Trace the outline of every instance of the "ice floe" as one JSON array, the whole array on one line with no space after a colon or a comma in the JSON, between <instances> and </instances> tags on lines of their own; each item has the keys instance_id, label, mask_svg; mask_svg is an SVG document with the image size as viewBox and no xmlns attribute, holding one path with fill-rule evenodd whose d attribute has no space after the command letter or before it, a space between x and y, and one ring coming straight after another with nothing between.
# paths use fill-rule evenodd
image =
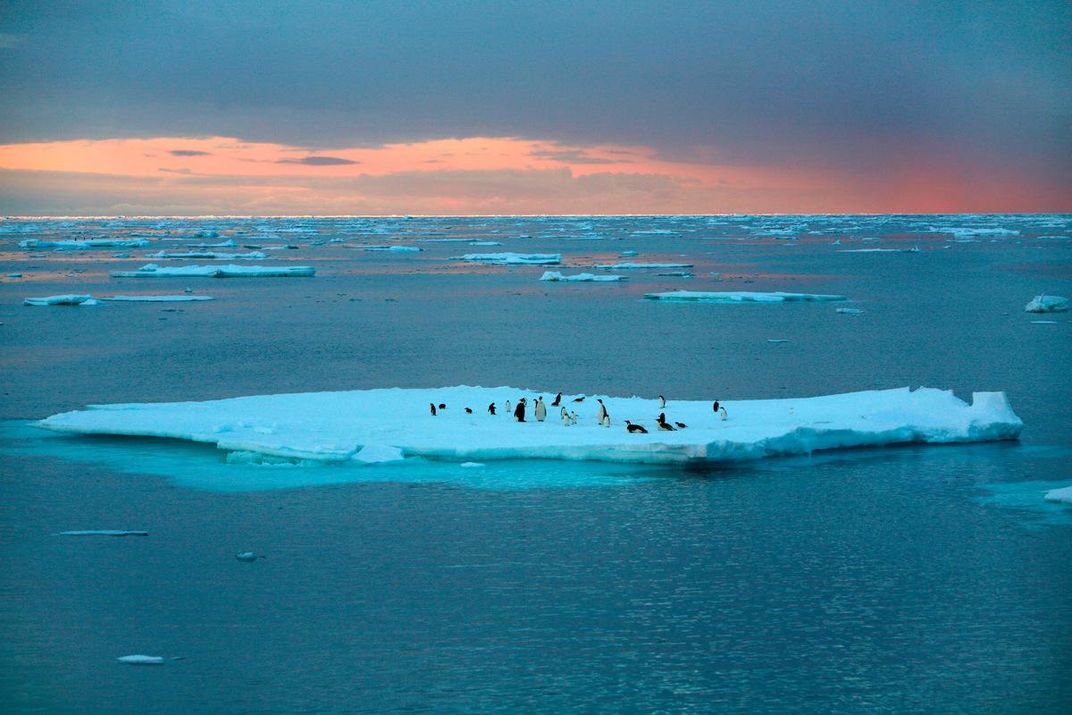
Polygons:
<instances>
[{"instance_id":1,"label":"ice floe","mask_svg":"<svg viewBox=\"0 0 1072 715\"><path fill-rule=\"evenodd\" d=\"M286 266L276 267L225 265L219 266L207 266L196 265L177 267L161 267L155 264L148 264L135 271L111 271L111 277L164 277L168 276L205 277L302 277L315 275L315 268L307 266Z\"/></svg>"},{"instance_id":2,"label":"ice floe","mask_svg":"<svg viewBox=\"0 0 1072 715\"><path fill-rule=\"evenodd\" d=\"M864 309L854 308L846 308L837 308L836 311L839 314L858 316L864 313Z\"/></svg>"},{"instance_id":3,"label":"ice floe","mask_svg":"<svg viewBox=\"0 0 1072 715\"><path fill-rule=\"evenodd\" d=\"M142 247L150 245L150 241L143 239L84 239L51 241L35 239L27 239L19 242L19 248L34 250L48 249L59 250L86 250L100 248L131 248Z\"/></svg>"},{"instance_id":4,"label":"ice floe","mask_svg":"<svg viewBox=\"0 0 1072 715\"><path fill-rule=\"evenodd\" d=\"M253 251L246 253L224 253L208 251L174 252L159 251L158 253L148 254L144 257L152 259L199 259L222 260L260 260L264 259L268 256L264 252Z\"/></svg>"},{"instance_id":5,"label":"ice floe","mask_svg":"<svg viewBox=\"0 0 1072 715\"><path fill-rule=\"evenodd\" d=\"M726 304L753 303L818 302L841 301L847 300L846 296L836 295L809 294L778 292L748 292L744 291L724 292L712 292L680 290L676 291L644 294L646 299L675 302L696 302Z\"/></svg>"},{"instance_id":6,"label":"ice floe","mask_svg":"<svg viewBox=\"0 0 1072 715\"><path fill-rule=\"evenodd\" d=\"M1072 504L1072 485L1062 488L1054 489L1047 492L1044 497L1046 501Z\"/></svg>"},{"instance_id":7,"label":"ice floe","mask_svg":"<svg viewBox=\"0 0 1072 715\"><path fill-rule=\"evenodd\" d=\"M651 269L677 269L692 268L694 264L680 263L646 263L624 262L625 263L595 265L594 268L605 270L628 270Z\"/></svg>"},{"instance_id":8,"label":"ice floe","mask_svg":"<svg viewBox=\"0 0 1072 715\"><path fill-rule=\"evenodd\" d=\"M1068 298L1060 296L1048 295L1038 295L1031 300L1024 308L1025 312L1033 313L1064 312L1068 311Z\"/></svg>"},{"instance_id":9,"label":"ice floe","mask_svg":"<svg viewBox=\"0 0 1072 715\"><path fill-rule=\"evenodd\" d=\"M500 253L472 253L463 255L457 258L465 261L487 263L502 265L553 265L561 262L561 254L526 254L510 252Z\"/></svg>"},{"instance_id":10,"label":"ice floe","mask_svg":"<svg viewBox=\"0 0 1072 715\"><path fill-rule=\"evenodd\" d=\"M115 295L111 296L104 296L99 299L105 301L128 302L183 302L206 301L214 300L213 296L193 295Z\"/></svg>"},{"instance_id":11,"label":"ice floe","mask_svg":"<svg viewBox=\"0 0 1072 715\"><path fill-rule=\"evenodd\" d=\"M624 280L625 276L613 275L597 275L590 273L582 273L571 275L565 275L556 271L547 271L540 277L540 281L561 282L614 282Z\"/></svg>"},{"instance_id":12,"label":"ice floe","mask_svg":"<svg viewBox=\"0 0 1072 715\"><path fill-rule=\"evenodd\" d=\"M398 253L413 253L420 252L424 249L415 246L397 245L377 245L375 246L366 246L360 247L366 251L374 251Z\"/></svg>"},{"instance_id":13,"label":"ice floe","mask_svg":"<svg viewBox=\"0 0 1072 715\"><path fill-rule=\"evenodd\" d=\"M123 656L117 658L118 662L131 665L161 665L165 663L165 658L161 656L153 656L138 654Z\"/></svg>"},{"instance_id":14,"label":"ice floe","mask_svg":"<svg viewBox=\"0 0 1072 715\"><path fill-rule=\"evenodd\" d=\"M807 453L820 450L918 442L943 443L1017 439L1023 425L1001 392L976 392L970 405L948 391L929 388L870 391L797 399L722 401L730 418L723 420L712 414L710 401L672 400L672 407L661 409L659 399L600 396L609 413L612 428L600 427L596 420L597 397L578 404L566 395L563 402L579 413L578 424L566 428L557 420L516 422L509 414L463 413L461 405L502 404L541 393L512 388L458 387L431 389L391 389L256 396L201 402L94 405L84 410L52 415L36 425L66 433L125 435L170 438L213 444L228 452L264 455L292 461L338 462L393 461L405 456L463 462L528 458L666 464L694 461L728 462ZM665 411L668 420L686 422L690 428L671 432L656 431L656 416ZM623 427L625 419L649 426L649 435L630 434ZM438 416L429 415L428 402L458 406L457 410L440 410Z\"/></svg>"},{"instance_id":15,"label":"ice floe","mask_svg":"<svg viewBox=\"0 0 1072 715\"><path fill-rule=\"evenodd\" d=\"M74 530L60 532L56 535L65 536L110 536L114 537L137 536L148 536L148 531L132 530Z\"/></svg>"},{"instance_id":16,"label":"ice floe","mask_svg":"<svg viewBox=\"0 0 1072 715\"><path fill-rule=\"evenodd\" d=\"M98 301L93 298L91 294L72 294L70 295L60 295L41 297L28 297L24 299L24 304L32 306L53 306L57 305L68 306L74 306L81 305L88 306L97 305Z\"/></svg>"}]
</instances>

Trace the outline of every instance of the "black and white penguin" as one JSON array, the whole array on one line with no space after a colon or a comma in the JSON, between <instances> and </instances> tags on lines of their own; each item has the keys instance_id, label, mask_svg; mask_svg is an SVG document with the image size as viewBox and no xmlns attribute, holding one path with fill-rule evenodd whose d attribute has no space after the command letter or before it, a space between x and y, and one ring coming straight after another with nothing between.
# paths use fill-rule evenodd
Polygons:
<instances>
[{"instance_id":1,"label":"black and white penguin","mask_svg":"<svg viewBox=\"0 0 1072 715\"><path fill-rule=\"evenodd\" d=\"M505 411L507 415L512 415L512 412L511 403L508 399L505 404Z\"/></svg>"},{"instance_id":2,"label":"black and white penguin","mask_svg":"<svg viewBox=\"0 0 1072 715\"><path fill-rule=\"evenodd\" d=\"M547 411L542 396L539 396L536 402L534 409L535 416L538 422L542 422L545 420Z\"/></svg>"},{"instance_id":3,"label":"black and white penguin","mask_svg":"<svg viewBox=\"0 0 1072 715\"><path fill-rule=\"evenodd\" d=\"M434 403L430 403L430 412L432 416L436 416L437 415L437 411L436 406Z\"/></svg>"},{"instance_id":4,"label":"black and white penguin","mask_svg":"<svg viewBox=\"0 0 1072 715\"><path fill-rule=\"evenodd\" d=\"M648 431L642 426L638 424L632 424L629 420L625 420L626 425L628 433L648 433Z\"/></svg>"},{"instance_id":5,"label":"black and white penguin","mask_svg":"<svg viewBox=\"0 0 1072 715\"><path fill-rule=\"evenodd\" d=\"M715 400L713 404L713 412L717 414L719 411L720 405L718 400Z\"/></svg>"},{"instance_id":6,"label":"black and white penguin","mask_svg":"<svg viewBox=\"0 0 1072 715\"><path fill-rule=\"evenodd\" d=\"M675 425L676 425L678 429L682 429L687 428L687 424L684 423L679 421L675 421Z\"/></svg>"},{"instance_id":7,"label":"black and white penguin","mask_svg":"<svg viewBox=\"0 0 1072 715\"><path fill-rule=\"evenodd\" d=\"M496 415L496 406L494 402L490 403L487 409L488 413L492 415Z\"/></svg>"},{"instance_id":8,"label":"black and white penguin","mask_svg":"<svg viewBox=\"0 0 1072 715\"><path fill-rule=\"evenodd\" d=\"M514 413L515 420L518 422L525 422L525 414L526 402L525 398L521 398L515 408Z\"/></svg>"},{"instance_id":9,"label":"black and white penguin","mask_svg":"<svg viewBox=\"0 0 1072 715\"><path fill-rule=\"evenodd\" d=\"M473 414L473 410L470 408L469 407L465 407L464 410L466 414Z\"/></svg>"},{"instance_id":10,"label":"black and white penguin","mask_svg":"<svg viewBox=\"0 0 1072 715\"><path fill-rule=\"evenodd\" d=\"M609 414L602 400L597 397L597 402L600 404L597 412L597 419L600 426L609 426L610 424Z\"/></svg>"},{"instance_id":11,"label":"black and white penguin","mask_svg":"<svg viewBox=\"0 0 1072 715\"><path fill-rule=\"evenodd\" d=\"M726 421L728 417L727 411L726 410L724 406L719 408L718 414L719 414L722 421Z\"/></svg>"},{"instance_id":12,"label":"black and white penguin","mask_svg":"<svg viewBox=\"0 0 1072 715\"><path fill-rule=\"evenodd\" d=\"M447 407L445 403L441 403L437 406L441 410L447 409Z\"/></svg>"},{"instance_id":13,"label":"black and white penguin","mask_svg":"<svg viewBox=\"0 0 1072 715\"><path fill-rule=\"evenodd\" d=\"M666 407L666 401L663 395L659 395L658 398L660 402L660 409L665 409Z\"/></svg>"},{"instance_id":14,"label":"black and white penguin","mask_svg":"<svg viewBox=\"0 0 1072 715\"><path fill-rule=\"evenodd\" d=\"M563 393L559 392L554 399L554 400L551 404L552 407L556 406L560 406L561 402L562 394Z\"/></svg>"},{"instance_id":15,"label":"black and white penguin","mask_svg":"<svg viewBox=\"0 0 1072 715\"><path fill-rule=\"evenodd\" d=\"M585 397L584 395L574 398L573 402L579 403L584 401Z\"/></svg>"},{"instance_id":16,"label":"black and white penguin","mask_svg":"<svg viewBox=\"0 0 1072 715\"><path fill-rule=\"evenodd\" d=\"M660 413L658 417L657 422L659 430L664 431L675 431L675 428L666 422L665 417L665 413Z\"/></svg>"},{"instance_id":17,"label":"black and white penguin","mask_svg":"<svg viewBox=\"0 0 1072 715\"><path fill-rule=\"evenodd\" d=\"M562 406L560 408L560 415L562 422L564 426L568 426L571 424L570 420L570 416L564 405Z\"/></svg>"}]
</instances>

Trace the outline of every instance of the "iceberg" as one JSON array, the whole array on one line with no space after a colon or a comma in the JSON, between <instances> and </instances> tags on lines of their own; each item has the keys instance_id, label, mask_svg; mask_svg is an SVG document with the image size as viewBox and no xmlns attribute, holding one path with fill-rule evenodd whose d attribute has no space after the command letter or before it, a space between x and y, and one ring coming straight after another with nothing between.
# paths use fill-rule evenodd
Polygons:
<instances>
[{"instance_id":1,"label":"iceberg","mask_svg":"<svg viewBox=\"0 0 1072 715\"><path fill-rule=\"evenodd\" d=\"M70 306L81 305L93 306L99 303L90 294L79 294L77 295L60 295L41 297L29 297L24 299L24 305L37 306L64 305Z\"/></svg>"},{"instance_id":2,"label":"iceberg","mask_svg":"<svg viewBox=\"0 0 1072 715\"><path fill-rule=\"evenodd\" d=\"M489 388L462 386L430 389L389 389L253 396L201 402L109 404L53 415L35 424L61 433L123 435L177 439L212 444L219 449L311 463L322 462L389 462L408 457L464 462L512 459L549 459L651 464L728 463L835 449L910 443L953 443L1017 439L1023 426L1002 392L975 392L969 405L949 391L931 388L879 390L796 399L722 401L730 418L724 421L712 413L710 401L673 400L670 408L661 408L658 399L600 396L609 411L613 427L598 426L596 396L579 404L566 395L563 401L579 412L577 424L565 428L558 419L517 423L510 415L466 414L460 407L500 404L541 393L510 387ZM656 416L664 411L669 422L687 422L688 428L670 432L656 430ZM630 434L624 427L625 418L649 427L649 434ZM459 407L429 415L428 402Z\"/></svg>"},{"instance_id":3,"label":"iceberg","mask_svg":"<svg viewBox=\"0 0 1072 715\"><path fill-rule=\"evenodd\" d=\"M502 253L473 253L462 255L457 259L466 261L488 263L500 265L539 265L558 264L561 260L561 254L525 254L509 252Z\"/></svg>"},{"instance_id":4,"label":"iceberg","mask_svg":"<svg viewBox=\"0 0 1072 715\"><path fill-rule=\"evenodd\" d=\"M1024 308L1025 312L1033 313L1064 312L1068 311L1068 298L1060 296L1046 295L1038 295L1031 300Z\"/></svg>"},{"instance_id":5,"label":"iceberg","mask_svg":"<svg viewBox=\"0 0 1072 715\"><path fill-rule=\"evenodd\" d=\"M148 264L135 271L114 271L109 274L113 277L146 277L169 276L196 277L200 276L211 277L270 277L311 276L315 275L315 269L308 266L298 266L276 267L227 265L219 266L205 266L195 265L179 267L161 267L154 264Z\"/></svg>"},{"instance_id":6,"label":"iceberg","mask_svg":"<svg viewBox=\"0 0 1072 715\"><path fill-rule=\"evenodd\" d=\"M99 298L104 301L131 302L182 302L205 301L215 300L212 296L194 295L113 295Z\"/></svg>"},{"instance_id":7,"label":"iceberg","mask_svg":"<svg viewBox=\"0 0 1072 715\"><path fill-rule=\"evenodd\" d=\"M1044 498L1046 501L1062 503L1068 504L1072 504L1072 486L1051 490L1046 493Z\"/></svg>"},{"instance_id":8,"label":"iceberg","mask_svg":"<svg viewBox=\"0 0 1072 715\"><path fill-rule=\"evenodd\" d=\"M679 290L670 292L645 294L645 298L656 300L676 302L696 302L726 304L753 303L818 302L841 301L847 300L846 296L836 295L808 294L777 292L712 292Z\"/></svg>"},{"instance_id":9,"label":"iceberg","mask_svg":"<svg viewBox=\"0 0 1072 715\"><path fill-rule=\"evenodd\" d=\"M564 281L569 282L614 282L624 280L625 276L613 275L597 275L590 273L582 273L571 275L565 275L556 271L545 271L540 280L554 282Z\"/></svg>"}]
</instances>

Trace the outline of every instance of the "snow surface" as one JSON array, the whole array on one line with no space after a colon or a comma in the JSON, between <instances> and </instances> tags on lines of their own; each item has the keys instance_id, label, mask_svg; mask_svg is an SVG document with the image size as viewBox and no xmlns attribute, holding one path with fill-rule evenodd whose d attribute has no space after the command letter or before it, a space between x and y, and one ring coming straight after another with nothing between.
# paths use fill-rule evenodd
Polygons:
<instances>
[{"instance_id":1,"label":"snow surface","mask_svg":"<svg viewBox=\"0 0 1072 715\"><path fill-rule=\"evenodd\" d=\"M1033 298L1024 308L1025 312L1034 313L1059 312L1066 312L1068 309L1068 298L1060 296L1044 295L1040 295Z\"/></svg>"},{"instance_id":2,"label":"snow surface","mask_svg":"<svg viewBox=\"0 0 1072 715\"><path fill-rule=\"evenodd\" d=\"M510 252L500 253L472 253L463 255L457 258L465 261L490 263L500 265L539 265L558 264L561 260L561 254L525 254Z\"/></svg>"},{"instance_id":3,"label":"snow surface","mask_svg":"<svg viewBox=\"0 0 1072 715\"><path fill-rule=\"evenodd\" d=\"M561 281L572 282L612 282L624 280L625 276L613 275L597 275L590 273L582 273L571 275L565 275L560 272L554 271L545 271L540 280L545 281L557 282Z\"/></svg>"},{"instance_id":4,"label":"snow surface","mask_svg":"<svg viewBox=\"0 0 1072 715\"><path fill-rule=\"evenodd\" d=\"M730 462L832 449L919 442L938 443L990 441L1017 438L1023 426L1002 392L977 392L970 406L948 391L929 388L871 391L798 399L723 401L730 419L723 421L711 412L711 401L672 400L667 410L660 409L657 398L594 396L582 403L572 403L572 394L563 401L578 412L578 424L564 427L555 414L545 422L515 422L503 409L494 417L484 410L491 401L500 405L526 396L532 403L539 392L508 387L490 388L460 386L451 388L374 390L254 396L203 402L91 405L85 410L52 415L36 425L59 432L163 437L215 444L219 449L297 460L328 462L383 462L411 456L456 461L541 458L641 463ZM690 427L668 433L656 430L656 416L665 410L667 420L687 423ZM611 416L612 428L598 426L596 397L601 397ZM625 418L647 426L650 434L630 434L624 428ZM428 403L449 405L436 416L429 415ZM474 407L474 414L465 415L464 406Z\"/></svg>"},{"instance_id":5,"label":"snow surface","mask_svg":"<svg viewBox=\"0 0 1072 715\"><path fill-rule=\"evenodd\" d=\"M60 295L41 297L29 297L24 299L24 304L34 306L67 305L65 306L84 305L92 306L98 303L90 294L70 294L68 295Z\"/></svg>"},{"instance_id":6,"label":"snow surface","mask_svg":"<svg viewBox=\"0 0 1072 715\"><path fill-rule=\"evenodd\" d=\"M111 277L141 277L174 276L195 277L199 276L214 277L268 277L311 276L315 275L315 269L307 266L270 267L258 266L240 266L236 265L206 266L195 265L179 267L161 267L154 264L148 264L135 271L111 271Z\"/></svg>"},{"instance_id":7,"label":"snow surface","mask_svg":"<svg viewBox=\"0 0 1072 715\"><path fill-rule=\"evenodd\" d=\"M204 301L214 300L213 296L193 295L112 295L114 296L102 297L99 300L110 301L149 302L181 302Z\"/></svg>"},{"instance_id":8,"label":"snow surface","mask_svg":"<svg viewBox=\"0 0 1072 715\"><path fill-rule=\"evenodd\" d=\"M712 292L679 290L670 292L645 294L646 299L681 302L698 302L723 304L754 303L811 302L844 301L848 299L844 296L834 295L808 294L777 292Z\"/></svg>"}]
</instances>

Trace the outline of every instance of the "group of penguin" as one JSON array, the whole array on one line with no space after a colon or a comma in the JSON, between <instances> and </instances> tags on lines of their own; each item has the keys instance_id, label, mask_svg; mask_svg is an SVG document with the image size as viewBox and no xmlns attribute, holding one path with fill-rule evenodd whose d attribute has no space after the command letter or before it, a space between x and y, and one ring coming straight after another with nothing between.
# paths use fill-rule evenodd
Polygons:
<instances>
[{"instance_id":1,"label":"group of penguin","mask_svg":"<svg viewBox=\"0 0 1072 715\"><path fill-rule=\"evenodd\" d=\"M657 416L657 426L660 431L674 431L688 427L684 422L676 421L671 425L665 418L666 399L659 394L660 409L665 410ZM560 417L564 426L577 424L577 413L566 409L562 402L562 394L558 393L550 406L560 408ZM515 422L526 422L527 398L521 397L512 411ZM601 399L597 398L599 404L597 419L600 426L610 427L610 418L606 407ZM546 419L547 411L542 395L535 400L534 412L537 421L542 422ZM630 433L649 433L644 426L625 420L626 429ZM727 412L717 399L713 404L713 410L723 421L727 419ZM431 416L436 416L438 411L448 408L445 403L429 403ZM487 407L488 414L497 415L496 403L492 402ZM507 400L505 404L505 412L511 415L511 402ZM573 402L579 403L584 401L584 396L575 397ZM463 409L469 415L474 411L468 406Z\"/></svg>"}]
</instances>

